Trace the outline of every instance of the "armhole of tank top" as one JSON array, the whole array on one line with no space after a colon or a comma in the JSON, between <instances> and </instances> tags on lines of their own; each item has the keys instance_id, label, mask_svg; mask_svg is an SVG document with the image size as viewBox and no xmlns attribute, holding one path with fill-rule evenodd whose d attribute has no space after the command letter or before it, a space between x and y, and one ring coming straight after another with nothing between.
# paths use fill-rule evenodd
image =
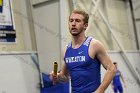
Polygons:
<instances>
[{"instance_id":1,"label":"armhole of tank top","mask_svg":"<svg viewBox=\"0 0 140 93\"><path fill-rule=\"evenodd\" d=\"M72 43L71 42L67 44L66 50L72 46Z\"/></svg>"},{"instance_id":2,"label":"armhole of tank top","mask_svg":"<svg viewBox=\"0 0 140 93\"><path fill-rule=\"evenodd\" d=\"M71 45L71 42L67 44L66 47L66 48L63 60L65 60L66 53L69 47L70 49Z\"/></svg>"},{"instance_id":3,"label":"armhole of tank top","mask_svg":"<svg viewBox=\"0 0 140 93\"><path fill-rule=\"evenodd\" d=\"M89 46L91 45L91 41L95 38L91 38L90 43L89 43L87 52L89 57L93 60L96 58L94 57L93 59L89 54Z\"/></svg>"}]
</instances>

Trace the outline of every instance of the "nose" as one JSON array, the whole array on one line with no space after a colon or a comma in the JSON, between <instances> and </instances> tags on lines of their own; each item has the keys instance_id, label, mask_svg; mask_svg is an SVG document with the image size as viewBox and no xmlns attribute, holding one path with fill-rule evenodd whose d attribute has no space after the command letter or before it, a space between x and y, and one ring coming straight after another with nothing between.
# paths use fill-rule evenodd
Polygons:
<instances>
[{"instance_id":1,"label":"nose","mask_svg":"<svg viewBox=\"0 0 140 93\"><path fill-rule=\"evenodd\" d=\"M72 23L72 26L75 26L76 24L76 22L74 20Z\"/></svg>"}]
</instances>

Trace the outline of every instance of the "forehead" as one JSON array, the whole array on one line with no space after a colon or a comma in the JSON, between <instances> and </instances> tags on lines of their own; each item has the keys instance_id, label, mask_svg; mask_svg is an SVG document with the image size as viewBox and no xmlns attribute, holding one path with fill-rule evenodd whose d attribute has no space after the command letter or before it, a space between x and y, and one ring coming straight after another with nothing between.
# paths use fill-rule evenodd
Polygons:
<instances>
[{"instance_id":1,"label":"forehead","mask_svg":"<svg viewBox=\"0 0 140 93\"><path fill-rule=\"evenodd\" d=\"M73 13L70 15L70 19L84 19L83 15L81 14L76 13Z\"/></svg>"}]
</instances>

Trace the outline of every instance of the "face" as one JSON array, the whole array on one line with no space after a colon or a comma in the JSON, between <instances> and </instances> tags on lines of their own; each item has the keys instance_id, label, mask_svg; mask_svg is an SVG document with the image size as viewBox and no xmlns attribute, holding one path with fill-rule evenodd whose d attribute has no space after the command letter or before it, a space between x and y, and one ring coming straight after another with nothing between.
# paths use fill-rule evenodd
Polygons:
<instances>
[{"instance_id":1,"label":"face","mask_svg":"<svg viewBox=\"0 0 140 93\"><path fill-rule=\"evenodd\" d=\"M74 13L73 12L69 18L69 28L71 35L76 36L83 32L84 32L85 29L86 31L87 23L84 23L83 19L84 19L83 15L78 14Z\"/></svg>"}]
</instances>

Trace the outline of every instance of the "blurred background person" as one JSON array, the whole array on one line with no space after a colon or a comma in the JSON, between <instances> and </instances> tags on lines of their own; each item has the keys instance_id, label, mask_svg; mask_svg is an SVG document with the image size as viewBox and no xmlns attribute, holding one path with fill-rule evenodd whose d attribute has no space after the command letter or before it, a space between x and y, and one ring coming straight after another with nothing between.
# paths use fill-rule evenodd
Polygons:
<instances>
[{"instance_id":1,"label":"blurred background person","mask_svg":"<svg viewBox=\"0 0 140 93\"><path fill-rule=\"evenodd\" d=\"M120 78L121 78L125 88L126 86L125 81L123 76L121 72L120 72L118 68L118 64L116 62L112 63L115 65L116 69L117 69L116 74L113 79L112 84L112 88L114 91L114 93L118 93L119 90L119 93L124 93L122 84Z\"/></svg>"}]
</instances>

